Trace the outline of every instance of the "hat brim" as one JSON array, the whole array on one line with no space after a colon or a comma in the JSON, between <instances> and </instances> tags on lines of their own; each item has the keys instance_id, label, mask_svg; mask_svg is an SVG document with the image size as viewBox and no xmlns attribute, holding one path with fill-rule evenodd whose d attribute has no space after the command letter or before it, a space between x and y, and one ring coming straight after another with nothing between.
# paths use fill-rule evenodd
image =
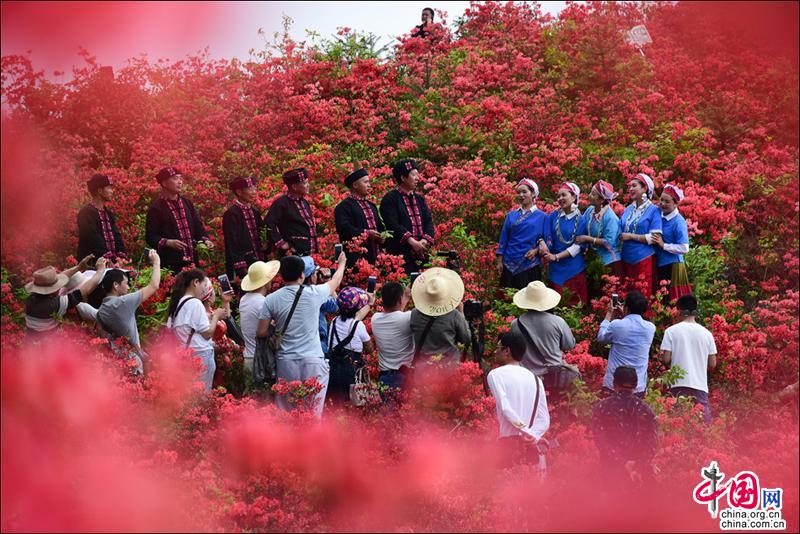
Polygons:
<instances>
[{"instance_id":1,"label":"hat brim","mask_svg":"<svg viewBox=\"0 0 800 534\"><path fill-rule=\"evenodd\" d=\"M26 292L31 293L48 295L55 292L67 285L69 281L69 277L62 273L58 273L56 276L56 282L49 286L39 286L32 282L29 283L24 286Z\"/></svg>"},{"instance_id":2,"label":"hat brim","mask_svg":"<svg viewBox=\"0 0 800 534\"><path fill-rule=\"evenodd\" d=\"M546 287L543 298L539 299L529 299L525 287L513 295L513 302L518 308L539 311L546 311L555 308L559 303L561 299L561 295L555 290Z\"/></svg>"},{"instance_id":3,"label":"hat brim","mask_svg":"<svg viewBox=\"0 0 800 534\"><path fill-rule=\"evenodd\" d=\"M449 269L438 267L433 267L421 273L417 278L412 287L412 298L416 309L428 316L442 316L456 309L463 299L464 293L464 284L458 273ZM445 292L442 298L434 301L425 289L428 279L439 278L444 280Z\"/></svg>"},{"instance_id":4,"label":"hat brim","mask_svg":"<svg viewBox=\"0 0 800 534\"><path fill-rule=\"evenodd\" d=\"M280 268L280 262L276 260L272 260L266 263L267 268L264 275L258 279L251 278L249 274L245 276L241 283L241 287L243 291L252 291L261 288L272 280L277 274Z\"/></svg>"}]
</instances>

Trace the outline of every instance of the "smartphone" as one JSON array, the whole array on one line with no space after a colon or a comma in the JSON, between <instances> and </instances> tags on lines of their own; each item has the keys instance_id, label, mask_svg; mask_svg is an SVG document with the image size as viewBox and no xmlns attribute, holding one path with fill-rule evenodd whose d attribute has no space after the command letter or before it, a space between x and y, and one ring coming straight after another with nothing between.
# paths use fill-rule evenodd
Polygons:
<instances>
[{"instance_id":1,"label":"smartphone","mask_svg":"<svg viewBox=\"0 0 800 534\"><path fill-rule=\"evenodd\" d=\"M150 255L150 254L153 249L147 248L145 248L144 251L144 258L149 261Z\"/></svg>"},{"instance_id":2,"label":"smartphone","mask_svg":"<svg viewBox=\"0 0 800 534\"><path fill-rule=\"evenodd\" d=\"M337 261L343 250L343 247L341 243L337 243L334 247L334 261Z\"/></svg>"},{"instance_id":3,"label":"smartphone","mask_svg":"<svg viewBox=\"0 0 800 534\"><path fill-rule=\"evenodd\" d=\"M233 289L229 280L228 276L226 274L222 274L217 277L217 279L220 285L221 289L224 294L233 293Z\"/></svg>"},{"instance_id":4,"label":"smartphone","mask_svg":"<svg viewBox=\"0 0 800 534\"><path fill-rule=\"evenodd\" d=\"M612 304L613 308L617 308L619 305L619 295L615 293L611 295L612 300Z\"/></svg>"},{"instance_id":5,"label":"smartphone","mask_svg":"<svg viewBox=\"0 0 800 534\"><path fill-rule=\"evenodd\" d=\"M410 284L412 287L419 274L421 273L417 272L412 272L410 275Z\"/></svg>"},{"instance_id":6,"label":"smartphone","mask_svg":"<svg viewBox=\"0 0 800 534\"><path fill-rule=\"evenodd\" d=\"M374 293L375 291L377 279L375 276L370 276L368 277L367 288L367 292L370 293Z\"/></svg>"}]
</instances>

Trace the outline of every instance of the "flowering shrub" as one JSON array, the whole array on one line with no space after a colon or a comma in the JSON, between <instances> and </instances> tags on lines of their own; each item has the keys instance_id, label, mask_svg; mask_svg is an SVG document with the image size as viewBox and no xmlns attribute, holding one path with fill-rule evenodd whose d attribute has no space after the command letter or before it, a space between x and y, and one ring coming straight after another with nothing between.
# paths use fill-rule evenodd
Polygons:
<instances>
[{"instance_id":1,"label":"flowering shrub","mask_svg":"<svg viewBox=\"0 0 800 534\"><path fill-rule=\"evenodd\" d=\"M211 59L203 54L170 64L137 59L108 78L88 52L69 83L53 83L24 56L3 56L2 261L2 530L596 530L596 517L625 517L618 530L716 528L689 497L700 467L715 459L728 470L751 469L775 487L785 487L784 514L793 530L798 526L797 461L797 406L776 405L772 393L797 380L798 372L798 73L796 58L769 39L756 39L753 10L709 3L572 3L555 20L530 3L474 3L458 21L456 32L437 24L429 38L403 38L386 60L369 48L374 42L343 29L340 41L305 45L284 37L246 62ZM330 267L336 235L332 210L345 196L342 178L358 165L370 169L376 200L394 186L390 164L405 156L421 161L421 191L434 211L437 251L458 251L467 296L486 303L487 354L520 311L511 302L511 293L497 289L493 255L503 217L514 205L513 183L523 175L534 177L542 190L536 206L548 213L555 209L555 191L562 180L576 181L585 192L599 178L621 191L638 171L652 175L659 190L668 180L680 183L687 195L679 207L689 224L691 247L685 263L702 308L699 319L716 337L719 365L709 376L715 423L704 426L696 405L663 395L670 374L655 358L664 329L675 321L675 310L655 294L648 317L657 327L649 373L653 386L647 399L660 420L659 493L620 498L598 470L589 414L606 367L607 349L594 340L612 292L622 292L622 282L590 268L590 289L597 294L585 307L559 308L579 342L564 358L581 369L583 384L554 415L549 435L563 444L550 453L548 480L532 483L529 471L502 472L497 464L495 407L478 364L466 363L445 372L427 368L402 405L329 412L320 424L309 415L319 382L279 382L273 389L302 407L290 417L252 397L241 397L240 350L222 341L217 356L225 387L203 395L197 359L160 343L170 279L165 273L159 293L139 310L139 330L150 359L146 378L133 378L103 342L81 332L69 315L57 331L63 342L31 350L23 345L24 285L39 266L75 263L75 215L87 199L84 182L95 171L115 179L114 210L134 268L141 269L145 209L160 191L153 176L164 164L176 165L187 175L185 195L193 201L216 247L200 251L199 266L214 275L223 271L222 214L230 199L226 182L244 173L260 177L255 204L264 211L284 189L280 176L285 169L304 165L312 175L311 201L321 241L317 264ZM374 267L360 261L345 283L363 287L368 276L406 282L401 258L382 253ZM641 54L621 37L630 27L646 22L654 41ZM619 214L629 201L623 193L610 207ZM41 224L42 212L56 224ZM367 361L374 379L376 360Z\"/></svg>"}]
</instances>

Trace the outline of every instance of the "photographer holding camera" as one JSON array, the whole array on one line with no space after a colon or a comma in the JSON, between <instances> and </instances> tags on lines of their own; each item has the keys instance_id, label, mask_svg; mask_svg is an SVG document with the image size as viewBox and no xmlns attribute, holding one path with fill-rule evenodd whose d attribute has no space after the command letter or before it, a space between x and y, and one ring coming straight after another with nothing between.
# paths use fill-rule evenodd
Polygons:
<instances>
[{"instance_id":1,"label":"photographer holding camera","mask_svg":"<svg viewBox=\"0 0 800 534\"><path fill-rule=\"evenodd\" d=\"M447 268L434 267L420 274L412 286L412 297L415 307L411 315L411 328L416 348L413 362L413 366L422 361L431 361L431 357L440 355L446 363L456 364L460 361L462 352L458 345L470 342L470 327L463 313L464 307L462 300L464 293L464 285L458 273Z\"/></svg>"}]
</instances>

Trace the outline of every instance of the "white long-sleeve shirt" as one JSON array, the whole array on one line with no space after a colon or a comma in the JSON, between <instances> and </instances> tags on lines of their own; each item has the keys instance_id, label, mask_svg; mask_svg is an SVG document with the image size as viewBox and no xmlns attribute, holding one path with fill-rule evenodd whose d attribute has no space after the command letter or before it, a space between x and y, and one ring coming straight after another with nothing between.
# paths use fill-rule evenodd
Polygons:
<instances>
[{"instance_id":1,"label":"white long-sleeve shirt","mask_svg":"<svg viewBox=\"0 0 800 534\"><path fill-rule=\"evenodd\" d=\"M499 423L499 437L517 436L525 433L539 440L549 428L550 421L545 391L541 380L523 366L510 364L499 367L489 372L487 380L491 392L496 401L496 410ZM537 383L540 389L539 401L533 425L529 426L534 407Z\"/></svg>"}]
</instances>

